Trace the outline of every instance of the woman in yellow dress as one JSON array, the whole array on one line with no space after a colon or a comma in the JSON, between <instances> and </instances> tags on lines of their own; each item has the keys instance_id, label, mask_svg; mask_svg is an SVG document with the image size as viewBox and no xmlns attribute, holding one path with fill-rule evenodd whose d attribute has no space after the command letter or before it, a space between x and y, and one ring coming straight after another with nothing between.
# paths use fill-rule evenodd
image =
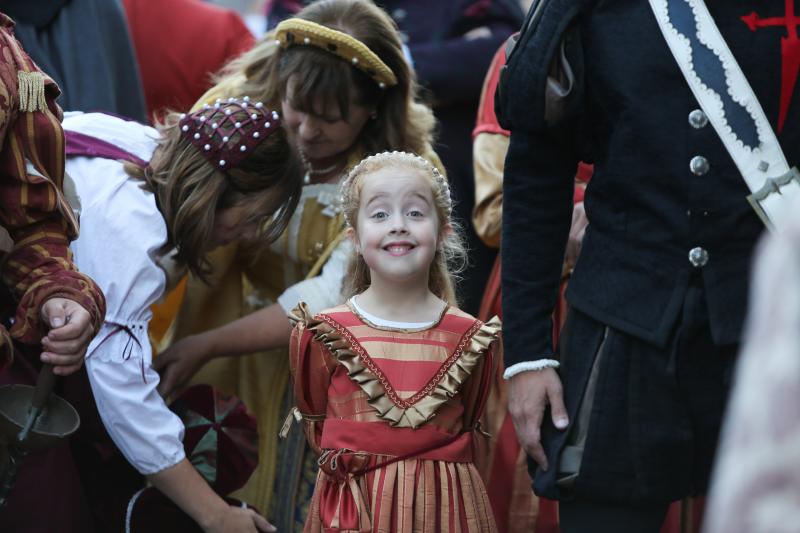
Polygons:
<instances>
[{"instance_id":1,"label":"woman in yellow dress","mask_svg":"<svg viewBox=\"0 0 800 533\"><path fill-rule=\"evenodd\" d=\"M422 154L441 169L441 164L431 147L434 119L430 108L417 102L417 83L403 53L400 37L390 17L367 0L323 0L310 5L293 18L283 22L249 52L231 64L217 86L204 96L201 103L244 93L268 106L280 106L289 138L305 159L307 173L299 205L283 235L260 257L245 242L218 252L211 261L214 271L209 287L190 277L178 314L160 345L174 344L157 358L156 365L162 372L161 393L166 395L189 382L211 383L227 392L237 394L258 417L260 441L260 466L237 496L266 512L280 531L291 531L303 522L316 475L316 464L298 427L282 431L289 438L278 441L280 426L291 405L287 348L292 328L286 314L303 300L314 313L342 302L340 294L350 243L344 238L338 186L346 171L366 155L387 150L411 151Z\"/></svg>"}]
</instances>

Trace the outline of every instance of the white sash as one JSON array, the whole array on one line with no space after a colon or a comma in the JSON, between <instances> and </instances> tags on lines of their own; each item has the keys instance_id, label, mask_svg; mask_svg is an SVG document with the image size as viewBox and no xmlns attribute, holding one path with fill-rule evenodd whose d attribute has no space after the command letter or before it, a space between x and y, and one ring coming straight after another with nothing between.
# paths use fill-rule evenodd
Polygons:
<instances>
[{"instance_id":1,"label":"white sash","mask_svg":"<svg viewBox=\"0 0 800 533\"><path fill-rule=\"evenodd\" d=\"M703 0L648 0L666 41L690 88L740 172L751 193L747 198L753 208L769 229L779 232L785 223L785 216L792 214L786 207L793 198L800 197L800 171L789 166L772 128L754 92L718 29ZM728 96L746 109L758 133L758 145L754 147L746 146L729 124L721 96L704 83L692 63L692 42L675 27L670 17L669 5L679 3L681 9L691 9L693 14L697 40L713 52L724 67Z\"/></svg>"}]
</instances>

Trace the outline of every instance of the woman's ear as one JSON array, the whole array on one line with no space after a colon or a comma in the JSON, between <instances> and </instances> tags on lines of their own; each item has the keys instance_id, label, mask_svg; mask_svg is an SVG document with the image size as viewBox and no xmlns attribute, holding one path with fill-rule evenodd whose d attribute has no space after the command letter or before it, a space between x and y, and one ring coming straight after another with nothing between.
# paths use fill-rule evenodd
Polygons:
<instances>
[{"instance_id":1,"label":"woman's ear","mask_svg":"<svg viewBox=\"0 0 800 533\"><path fill-rule=\"evenodd\" d=\"M346 233L346 237L351 241L356 252L359 256L361 254L360 245L355 229L352 227L348 226L345 231Z\"/></svg>"}]
</instances>

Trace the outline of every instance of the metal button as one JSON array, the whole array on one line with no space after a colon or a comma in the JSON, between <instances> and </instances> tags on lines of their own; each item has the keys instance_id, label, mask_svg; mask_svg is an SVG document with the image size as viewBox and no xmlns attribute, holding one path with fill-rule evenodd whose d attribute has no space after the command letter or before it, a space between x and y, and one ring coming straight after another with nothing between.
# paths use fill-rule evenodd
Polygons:
<instances>
[{"instance_id":1,"label":"metal button","mask_svg":"<svg viewBox=\"0 0 800 533\"><path fill-rule=\"evenodd\" d=\"M705 157L701 156L696 156L691 159L690 164L690 169L692 173L698 176L705 175L710 169L710 165L708 161Z\"/></svg>"},{"instance_id":2,"label":"metal button","mask_svg":"<svg viewBox=\"0 0 800 533\"><path fill-rule=\"evenodd\" d=\"M708 124L708 117L703 111L699 109L695 109L689 113L688 117L688 121L691 126L696 129L700 129L704 127Z\"/></svg>"},{"instance_id":3,"label":"metal button","mask_svg":"<svg viewBox=\"0 0 800 533\"><path fill-rule=\"evenodd\" d=\"M699 268L705 266L709 260L709 256L708 251L701 247L695 247L690 250L688 255L689 261L694 267Z\"/></svg>"}]
</instances>

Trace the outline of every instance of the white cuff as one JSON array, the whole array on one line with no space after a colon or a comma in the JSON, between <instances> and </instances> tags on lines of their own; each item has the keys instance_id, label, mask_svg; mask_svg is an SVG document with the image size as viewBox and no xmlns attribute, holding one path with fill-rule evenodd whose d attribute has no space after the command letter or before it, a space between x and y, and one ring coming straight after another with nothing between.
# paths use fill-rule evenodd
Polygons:
<instances>
[{"instance_id":1,"label":"white cuff","mask_svg":"<svg viewBox=\"0 0 800 533\"><path fill-rule=\"evenodd\" d=\"M552 359L542 359L534 361L524 362L515 364L505 370L503 376L506 381L518 374L529 371L537 371L549 368L557 369L561 364L557 361Z\"/></svg>"}]
</instances>

